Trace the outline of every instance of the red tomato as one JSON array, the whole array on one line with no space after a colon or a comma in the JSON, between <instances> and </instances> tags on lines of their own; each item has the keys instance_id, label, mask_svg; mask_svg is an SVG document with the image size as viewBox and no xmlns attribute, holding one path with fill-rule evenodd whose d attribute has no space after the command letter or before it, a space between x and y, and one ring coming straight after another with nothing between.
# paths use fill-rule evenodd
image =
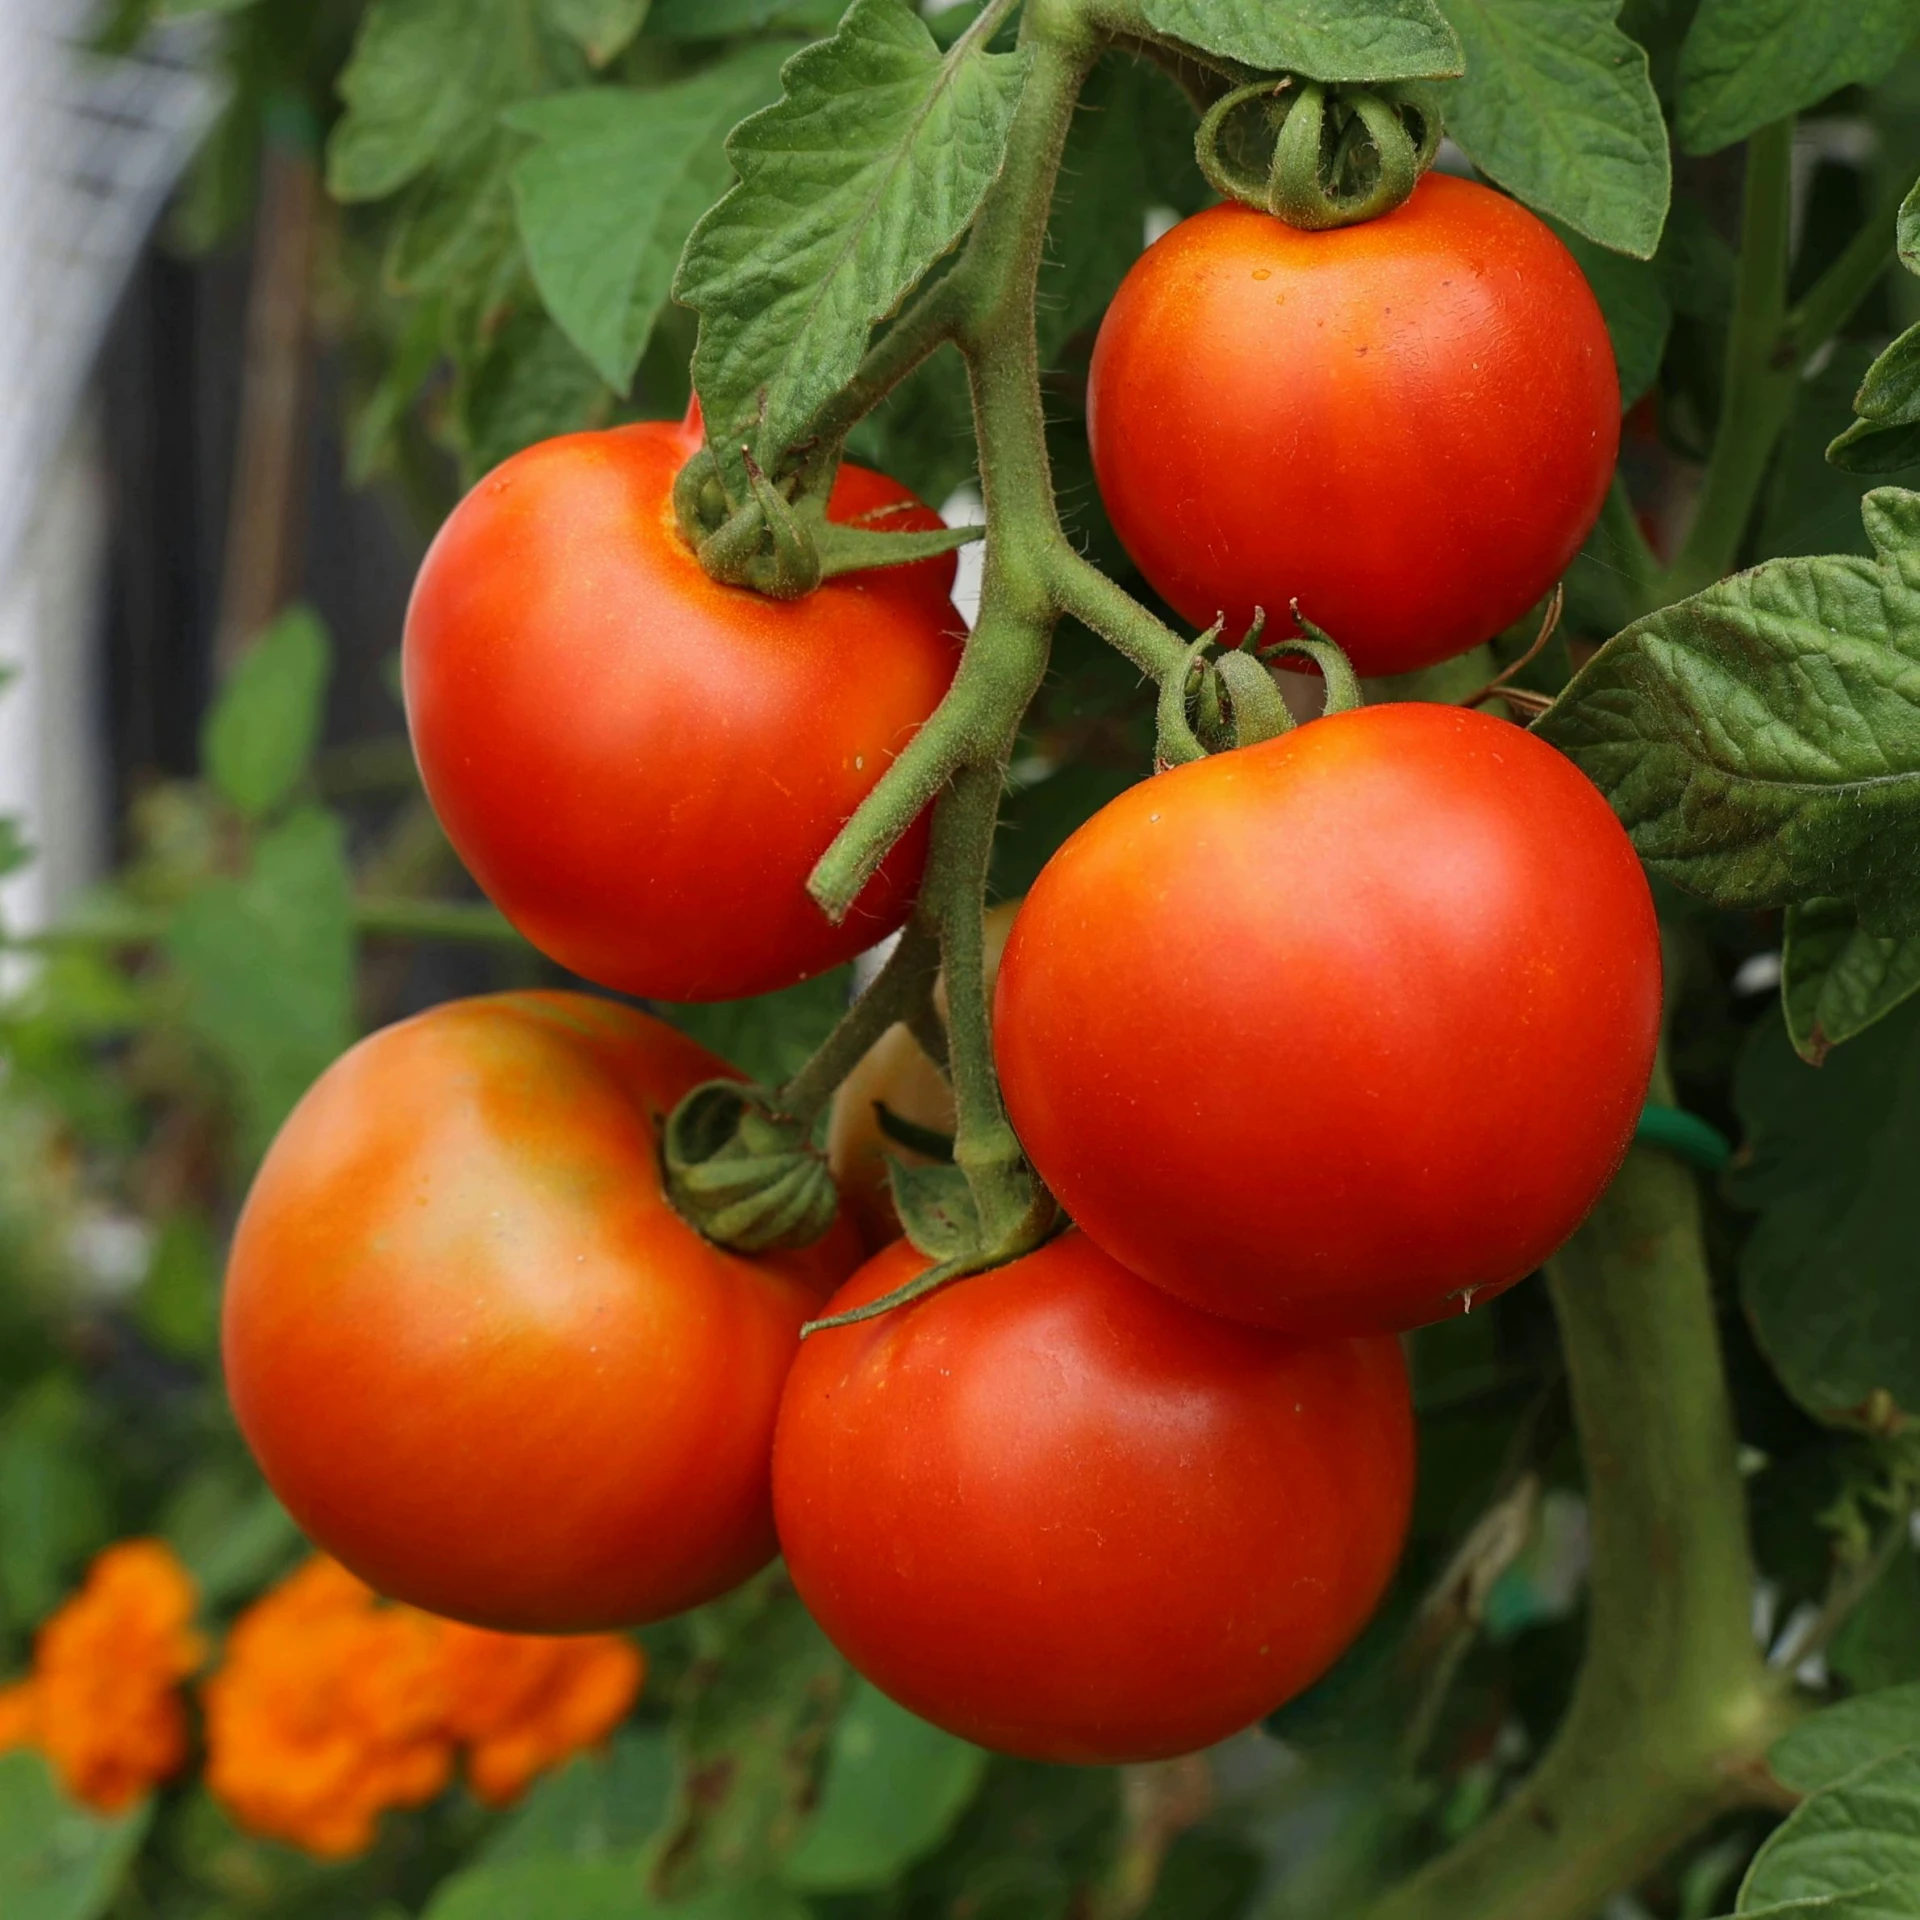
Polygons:
<instances>
[{"instance_id":1,"label":"red tomato","mask_svg":"<svg viewBox=\"0 0 1920 1920\"><path fill-rule=\"evenodd\" d=\"M336 1062L302 1100L272 1146L243 1209L228 1270L223 1336L228 1385L240 1426L275 1492L314 1540L386 1595L480 1625L523 1632L600 1629L658 1618L711 1599L748 1576L774 1553L768 1466L775 1411L802 1322L860 1257L850 1226L797 1253L747 1260L704 1241L662 1197L657 1121L690 1086L731 1069L650 1016L584 995L528 993L450 1003L373 1035Z\"/></svg>"},{"instance_id":2,"label":"red tomato","mask_svg":"<svg viewBox=\"0 0 1920 1920\"><path fill-rule=\"evenodd\" d=\"M1353 1639L1382 1596L1404 1539L1413 1483L1413 1426L1404 1364L1392 1339L1302 1343L1196 1313L1126 1273L1081 1234L1070 1232L1023 1258L871 1321L809 1337L788 1381L774 1449L775 1506L786 1564L809 1610L851 1663L896 1701L945 1729L998 1750L1049 1760L1102 1764L1170 1756L1216 1742L1272 1710L1316 1679ZM876 1298L927 1265L904 1241L871 1260L830 1304L836 1311Z\"/></svg>"},{"instance_id":3,"label":"red tomato","mask_svg":"<svg viewBox=\"0 0 1920 1920\"><path fill-rule=\"evenodd\" d=\"M1579 549L1603 505L1618 448L1620 403L1615 363L1600 309L1572 257L1542 221L1498 192L1454 178L1429 174L1399 210L1355 227L1310 234L1240 205L1221 205L1178 224L1135 263L1102 322L1091 365L1089 428L1098 484L1117 533L1147 578L1184 617L1203 627L1224 612L1231 635L1244 631L1257 606L1284 626L1291 601L1345 647L1362 674L1394 674L1460 653L1514 621L1548 590Z\"/></svg>"},{"instance_id":4,"label":"red tomato","mask_svg":"<svg viewBox=\"0 0 1920 1920\"><path fill-rule=\"evenodd\" d=\"M1008 1111L1037 1169L1086 1232L1130 1269L1200 1306L1249 1322L1315 1334L1408 1328L1466 1309L1529 1272L1570 1235L1619 1167L1644 1102L1659 1029L1662 966L1653 904L1634 850L1601 796L1569 760L1515 725L1456 707L1398 703L1322 718L1268 743L1181 766L1124 793L1069 839L1042 872L1017 918L999 974L993 1035Z\"/></svg>"},{"instance_id":5,"label":"red tomato","mask_svg":"<svg viewBox=\"0 0 1920 1920\"><path fill-rule=\"evenodd\" d=\"M651 422L548 440L509 459L461 501L426 555L408 611L403 662L408 717L425 787L448 836L488 895L536 946L578 974L620 990L672 1000L711 1000L761 993L821 972L876 942L905 919L926 854L924 821L897 846L841 926L832 926L804 892L807 874L889 763L937 704L955 671L961 626L950 602L953 556L833 580L799 601L780 602L710 581L676 529L671 482L699 441L686 425ZM843 521L913 500L885 476L843 465L830 508ZM941 522L918 503L883 524L921 531Z\"/></svg>"}]
</instances>

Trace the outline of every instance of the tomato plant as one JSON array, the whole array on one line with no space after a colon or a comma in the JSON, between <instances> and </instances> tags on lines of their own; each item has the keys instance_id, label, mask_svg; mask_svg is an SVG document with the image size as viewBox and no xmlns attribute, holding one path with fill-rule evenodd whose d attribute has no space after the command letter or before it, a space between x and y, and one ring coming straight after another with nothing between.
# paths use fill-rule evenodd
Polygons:
<instances>
[{"instance_id":1,"label":"tomato plant","mask_svg":"<svg viewBox=\"0 0 1920 1920\"><path fill-rule=\"evenodd\" d=\"M219 66L229 102L173 233L258 225L245 265L154 268L127 303L104 388L116 531L107 693L129 806L121 869L55 919L0 930L0 1908L175 1920L477 1920L669 1912L773 1920L1582 1920L1861 1910L1914 1920L1920 1213L1920 700L1920 422L1915 14L1903 0L964 0L122 0L99 25L207 101L194 62ZM0 827L0 878L45 845L52 890L89 834L57 808ZM145 468L185 420L225 422L209 369L243 384L239 442ZM82 678L40 638L39 584L19 722ZM155 650L143 624L207 579L224 591ZM380 586L391 553L424 557L411 622ZM367 491L348 508L328 482L336 428ZM502 1623L627 1631L502 1636L406 1602ZM1026 895L998 988L991 913Z\"/></svg>"},{"instance_id":2,"label":"tomato plant","mask_svg":"<svg viewBox=\"0 0 1920 1920\"><path fill-rule=\"evenodd\" d=\"M752 1262L703 1241L667 1205L658 1172L658 1114L692 1086L727 1070L697 1045L643 1015L577 995L529 994L450 1003L370 1037L332 1066L294 1111L259 1172L236 1233L225 1292L223 1353L236 1415L272 1486L310 1535L383 1592L452 1617L519 1631L580 1631L652 1620L716 1597L751 1575L774 1552L766 1468L775 1408L803 1319L852 1262L850 1228L796 1252Z\"/></svg>"},{"instance_id":3,"label":"tomato plant","mask_svg":"<svg viewBox=\"0 0 1920 1920\"><path fill-rule=\"evenodd\" d=\"M1223 1738L1300 1692L1347 1646L1377 1604L1402 1544L1413 1487L1412 1425L1403 1359L1390 1339L1304 1342L1249 1334L1164 1298L1073 1232L1005 1266L879 1319L819 1333L806 1342L783 1399L774 1457L776 1513L786 1565L810 1611L858 1669L933 1723L997 1749L1054 1761L1133 1762L1188 1752ZM911 1278L928 1260L903 1241L862 1268L828 1310L858 1309Z\"/></svg>"},{"instance_id":4,"label":"tomato plant","mask_svg":"<svg viewBox=\"0 0 1920 1920\"><path fill-rule=\"evenodd\" d=\"M1564 572L1595 522L1611 481L1620 432L1619 382L1602 312L1572 256L1541 220L1507 197L1473 182L1429 174L1399 209L1361 225L1314 233L1232 202L1185 220L1138 259L1102 321L1088 380L1088 427L1096 474L1116 531L1148 580L1187 619L1244 633L1258 609L1281 621L1291 605L1335 635L1364 674L1409 673L1489 639L1527 612Z\"/></svg>"},{"instance_id":5,"label":"tomato plant","mask_svg":"<svg viewBox=\"0 0 1920 1920\"><path fill-rule=\"evenodd\" d=\"M1572 763L1503 720L1440 705L1398 704L1339 714L1265 744L1180 767L1114 801L1070 838L1040 875L1014 926L997 991L994 1047L1011 1117L1040 1174L1087 1233L1127 1266L1199 1306L1258 1324L1309 1333L1387 1331L1466 1311L1533 1270L1567 1239L1620 1166L1644 1101L1660 1024L1659 929L1638 859L1610 809Z\"/></svg>"},{"instance_id":6,"label":"tomato plant","mask_svg":"<svg viewBox=\"0 0 1920 1920\"><path fill-rule=\"evenodd\" d=\"M670 491L698 436L668 423L646 422L530 447L495 470L449 515L423 565L406 621L405 676L410 729L428 793L449 836L489 895L537 947L591 981L677 1001L739 998L817 975L885 936L904 918L925 852L925 829L906 836L839 926L828 925L805 894L805 878L839 826L939 701L957 660L949 557L833 582L787 603L710 580L673 525ZM849 522L880 513L891 528L939 525L903 488L851 464L842 468L830 511Z\"/></svg>"}]
</instances>

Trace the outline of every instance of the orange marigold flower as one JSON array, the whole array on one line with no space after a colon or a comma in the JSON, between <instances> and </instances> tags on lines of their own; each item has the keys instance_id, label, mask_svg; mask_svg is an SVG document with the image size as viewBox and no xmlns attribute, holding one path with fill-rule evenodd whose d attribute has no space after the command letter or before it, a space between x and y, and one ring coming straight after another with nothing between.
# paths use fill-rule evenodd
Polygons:
<instances>
[{"instance_id":1,"label":"orange marigold flower","mask_svg":"<svg viewBox=\"0 0 1920 1920\"><path fill-rule=\"evenodd\" d=\"M409 1609L378 1604L371 1590L330 1560L316 1558L240 1616L229 1637L225 1663L205 1687L208 1786L240 1825L328 1857L352 1856L372 1844L378 1815L387 1808L424 1804L445 1786L452 1768L439 1623Z\"/></svg>"},{"instance_id":2,"label":"orange marigold flower","mask_svg":"<svg viewBox=\"0 0 1920 1920\"><path fill-rule=\"evenodd\" d=\"M443 1627L450 1728L469 1747L468 1778L477 1797L495 1807L513 1801L537 1774L584 1747L602 1743L625 1717L641 1689L645 1660L636 1645L619 1635L555 1638L504 1634L448 1622Z\"/></svg>"},{"instance_id":3,"label":"orange marigold flower","mask_svg":"<svg viewBox=\"0 0 1920 1920\"><path fill-rule=\"evenodd\" d=\"M46 1754L70 1795L104 1812L119 1812L180 1769L188 1754L188 1727L177 1687L204 1658L204 1643L190 1628L197 1601L192 1581L167 1546L155 1540L132 1540L110 1547L96 1557L79 1592L46 1622L37 1636L32 1677L0 1695L0 1747L31 1744Z\"/></svg>"}]
</instances>

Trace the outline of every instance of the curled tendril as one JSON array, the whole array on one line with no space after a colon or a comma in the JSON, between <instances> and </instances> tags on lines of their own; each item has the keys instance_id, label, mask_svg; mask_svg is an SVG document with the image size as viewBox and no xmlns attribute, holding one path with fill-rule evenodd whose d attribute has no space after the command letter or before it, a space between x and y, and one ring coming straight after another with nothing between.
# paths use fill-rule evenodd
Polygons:
<instances>
[{"instance_id":1,"label":"curled tendril","mask_svg":"<svg viewBox=\"0 0 1920 1920\"><path fill-rule=\"evenodd\" d=\"M1199 167L1218 192L1307 230L1326 230L1378 217L1404 202L1437 153L1442 126L1432 90L1415 83L1330 85L1289 75L1236 88L1218 100L1203 118L1195 140Z\"/></svg>"}]
</instances>

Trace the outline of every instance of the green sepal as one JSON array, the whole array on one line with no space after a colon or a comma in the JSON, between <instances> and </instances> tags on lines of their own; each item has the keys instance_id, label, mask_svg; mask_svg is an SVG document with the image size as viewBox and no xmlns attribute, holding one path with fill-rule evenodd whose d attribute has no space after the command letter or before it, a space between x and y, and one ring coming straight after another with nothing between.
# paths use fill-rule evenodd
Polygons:
<instances>
[{"instance_id":1,"label":"green sepal","mask_svg":"<svg viewBox=\"0 0 1920 1920\"><path fill-rule=\"evenodd\" d=\"M691 1089L668 1117L662 1133L663 1176L668 1199L683 1218L706 1238L733 1250L750 1253L809 1245L828 1231L838 1211L838 1194L825 1159L812 1142L810 1128L769 1111L763 1090L734 1081L711 1081Z\"/></svg>"},{"instance_id":2,"label":"green sepal","mask_svg":"<svg viewBox=\"0 0 1920 1920\"><path fill-rule=\"evenodd\" d=\"M849 525L829 521L816 529L813 536L822 578L918 562L957 550L984 537L986 529L978 525L907 532L889 532L871 526Z\"/></svg>"}]
</instances>

